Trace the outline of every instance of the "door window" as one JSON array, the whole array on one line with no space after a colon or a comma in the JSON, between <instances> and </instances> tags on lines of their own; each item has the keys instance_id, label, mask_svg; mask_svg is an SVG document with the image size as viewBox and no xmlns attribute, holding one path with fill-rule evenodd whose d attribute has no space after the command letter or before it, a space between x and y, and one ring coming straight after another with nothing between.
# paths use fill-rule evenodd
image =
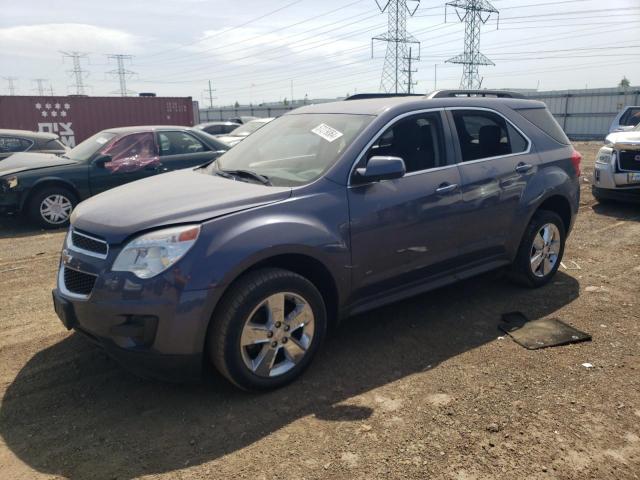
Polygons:
<instances>
[{"instance_id":1,"label":"door window","mask_svg":"<svg viewBox=\"0 0 640 480\"><path fill-rule=\"evenodd\" d=\"M623 115L620 120L620 126L634 126L639 124L640 120L640 108L629 108Z\"/></svg>"},{"instance_id":2,"label":"door window","mask_svg":"<svg viewBox=\"0 0 640 480\"><path fill-rule=\"evenodd\" d=\"M367 161L374 156L392 156L399 157L404 160L407 173L421 171L446 165L441 119L439 111L411 116L400 120L386 130L370 148L366 156Z\"/></svg>"},{"instance_id":3,"label":"door window","mask_svg":"<svg viewBox=\"0 0 640 480\"><path fill-rule=\"evenodd\" d=\"M164 131L158 133L160 149L160 156L192 154L207 151L209 149L201 142L191 135L185 132L173 131Z\"/></svg>"},{"instance_id":4,"label":"door window","mask_svg":"<svg viewBox=\"0 0 640 480\"><path fill-rule=\"evenodd\" d=\"M210 134L214 135L226 133L223 126L219 125L214 125L204 128L204 131Z\"/></svg>"},{"instance_id":5,"label":"door window","mask_svg":"<svg viewBox=\"0 0 640 480\"><path fill-rule=\"evenodd\" d=\"M159 163L153 132L145 132L125 136L115 141L100 152L102 155L111 155L111 160L105 164L105 168L112 173L125 173L134 172L150 166L158 165Z\"/></svg>"},{"instance_id":6,"label":"door window","mask_svg":"<svg viewBox=\"0 0 640 480\"><path fill-rule=\"evenodd\" d=\"M519 153L526 151L528 147L528 141L509 123L502 116L487 111L465 110L455 110L451 112L454 118L456 128L461 149L463 162L480 159Z\"/></svg>"},{"instance_id":7,"label":"door window","mask_svg":"<svg viewBox=\"0 0 640 480\"><path fill-rule=\"evenodd\" d=\"M27 150L33 143L30 141L21 138L11 137L0 137L0 153L10 153L21 152Z\"/></svg>"}]
</instances>

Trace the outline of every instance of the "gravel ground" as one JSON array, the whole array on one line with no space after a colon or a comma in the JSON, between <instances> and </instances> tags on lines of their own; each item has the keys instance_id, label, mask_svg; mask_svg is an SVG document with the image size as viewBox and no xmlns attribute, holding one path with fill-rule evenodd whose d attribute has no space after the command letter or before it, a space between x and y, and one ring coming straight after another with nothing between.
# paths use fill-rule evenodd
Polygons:
<instances>
[{"instance_id":1,"label":"gravel ground","mask_svg":"<svg viewBox=\"0 0 640 480\"><path fill-rule=\"evenodd\" d=\"M588 182L584 180L580 213L565 253L565 265L552 284L534 291L520 289L490 274L352 318L335 333L301 380L277 392L255 395L238 392L212 373L202 384L180 386L139 379L120 368L95 347L63 328L52 310L50 295L64 232L44 233L16 220L0 220L0 391L0 469L2 478L127 478L369 479L373 478L448 479L632 479L640 476L640 207L595 204ZM521 310L531 319L555 316L593 335L593 342L528 352L496 330L502 312ZM597 143L576 145L585 154L584 175L590 175Z\"/></svg>"}]
</instances>

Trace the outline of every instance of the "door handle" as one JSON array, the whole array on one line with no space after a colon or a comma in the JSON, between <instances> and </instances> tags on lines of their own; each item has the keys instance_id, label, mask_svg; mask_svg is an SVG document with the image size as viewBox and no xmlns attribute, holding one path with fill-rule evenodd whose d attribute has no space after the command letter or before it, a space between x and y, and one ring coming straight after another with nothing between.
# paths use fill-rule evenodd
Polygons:
<instances>
[{"instance_id":1,"label":"door handle","mask_svg":"<svg viewBox=\"0 0 640 480\"><path fill-rule=\"evenodd\" d=\"M458 188L458 184L453 184L443 183L435 190L436 194L443 194L448 193L454 191Z\"/></svg>"},{"instance_id":2,"label":"door handle","mask_svg":"<svg viewBox=\"0 0 640 480\"><path fill-rule=\"evenodd\" d=\"M518 173L525 173L532 169L533 167L534 166L530 164L520 163L515 167L515 171Z\"/></svg>"}]
</instances>

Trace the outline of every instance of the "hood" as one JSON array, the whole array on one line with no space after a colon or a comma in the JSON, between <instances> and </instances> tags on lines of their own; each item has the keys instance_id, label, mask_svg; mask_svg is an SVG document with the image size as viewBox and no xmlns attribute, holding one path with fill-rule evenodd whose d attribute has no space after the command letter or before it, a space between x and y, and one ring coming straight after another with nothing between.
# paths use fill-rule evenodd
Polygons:
<instances>
[{"instance_id":1,"label":"hood","mask_svg":"<svg viewBox=\"0 0 640 480\"><path fill-rule=\"evenodd\" d=\"M287 199L291 194L291 187L273 187L222 178L193 170L181 170L155 176L106 191L79 204L72 214L71 223L76 228L102 237L111 243L120 243L128 236L143 230L179 223L200 222L220 216Z\"/></svg>"},{"instance_id":2,"label":"hood","mask_svg":"<svg viewBox=\"0 0 640 480\"><path fill-rule=\"evenodd\" d=\"M640 131L630 131L628 132L617 132L609 134L606 138L606 142L610 142L613 144L626 144L624 143L640 144ZM2 165L0 162L0 166Z\"/></svg>"},{"instance_id":3,"label":"hood","mask_svg":"<svg viewBox=\"0 0 640 480\"><path fill-rule=\"evenodd\" d=\"M14 154L0 161L0 176L17 173L28 170L32 170L50 167L55 167L65 165L76 164L78 163L67 158L63 158L54 154L22 152Z\"/></svg>"}]
</instances>

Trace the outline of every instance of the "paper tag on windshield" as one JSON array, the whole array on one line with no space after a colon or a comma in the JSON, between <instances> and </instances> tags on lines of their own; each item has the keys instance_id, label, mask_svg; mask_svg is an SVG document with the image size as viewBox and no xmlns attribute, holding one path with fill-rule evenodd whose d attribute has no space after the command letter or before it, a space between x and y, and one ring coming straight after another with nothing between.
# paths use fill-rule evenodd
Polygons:
<instances>
[{"instance_id":1,"label":"paper tag on windshield","mask_svg":"<svg viewBox=\"0 0 640 480\"><path fill-rule=\"evenodd\" d=\"M341 137L343 133L337 130L326 124L322 123L310 131L312 132L329 142L332 142Z\"/></svg>"},{"instance_id":2,"label":"paper tag on windshield","mask_svg":"<svg viewBox=\"0 0 640 480\"><path fill-rule=\"evenodd\" d=\"M109 139L102 137L100 137L96 139L96 143L100 144L101 145L107 142L108 140Z\"/></svg>"}]
</instances>

